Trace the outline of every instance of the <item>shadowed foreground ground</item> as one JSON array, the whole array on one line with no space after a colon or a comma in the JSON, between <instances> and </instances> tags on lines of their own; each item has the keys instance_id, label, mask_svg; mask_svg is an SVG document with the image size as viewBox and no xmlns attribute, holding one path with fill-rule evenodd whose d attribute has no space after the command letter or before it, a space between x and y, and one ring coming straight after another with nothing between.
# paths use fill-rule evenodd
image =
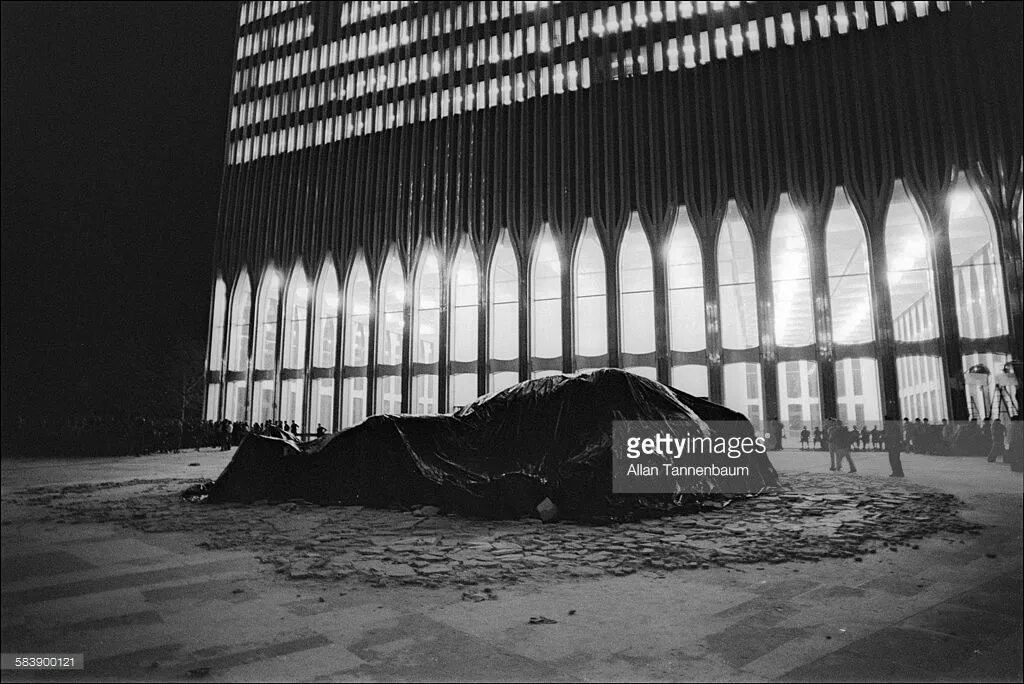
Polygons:
<instances>
[{"instance_id":1,"label":"shadowed foreground ground","mask_svg":"<svg viewBox=\"0 0 1024 684\"><path fill-rule=\"evenodd\" d=\"M790 451L772 456L789 490L778 496L708 508L703 514L608 527L466 520L442 515L305 505L193 506L176 499L182 484L218 475L230 454L207 452L113 460L45 462L10 459L3 461L3 651L84 651L87 668L77 678L406 680L417 679L689 680L946 679L1021 680L1021 476L982 459L905 456L907 481L889 480L883 453L859 456L859 475L831 475L825 454ZM5 679L72 679L65 673L47 676L5 673Z\"/></svg>"}]
</instances>

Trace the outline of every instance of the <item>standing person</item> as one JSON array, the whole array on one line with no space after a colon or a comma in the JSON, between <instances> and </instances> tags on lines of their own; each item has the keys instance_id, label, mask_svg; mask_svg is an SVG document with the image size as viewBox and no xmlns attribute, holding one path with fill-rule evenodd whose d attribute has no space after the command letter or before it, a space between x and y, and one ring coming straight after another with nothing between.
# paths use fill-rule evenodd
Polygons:
<instances>
[{"instance_id":1,"label":"standing person","mask_svg":"<svg viewBox=\"0 0 1024 684\"><path fill-rule=\"evenodd\" d=\"M1004 456L1005 452L1005 439L1006 429L998 418L992 423L991 430L991 445L987 459L988 462L996 462L999 457Z\"/></svg>"},{"instance_id":2,"label":"standing person","mask_svg":"<svg viewBox=\"0 0 1024 684\"><path fill-rule=\"evenodd\" d=\"M894 420L889 416L885 416L884 421L884 438L889 460L891 471L890 477L904 477L901 461L901 453L902 443L900 426L898 422Z\"/></svg>"},{"instance_id":3,"label":"standing person","mask_svg":"<svg viewBox=\"0 0 1024 684\"><path fill-rule=\"evenodd\" d=\"M229 419L225 418L221 424L221 451L226 451L230 450L232 440L233 424Z\"/></svg>"},{"instance_id":4,"label":"standing person","mask_svg":"<svg viewBox=\"0 0 1024 684\"><path fill-rule=\"evenodd\" d=\"M321 438L327 434L327 430L323 425L318 423L316 430L316 434L317 438Z\"/></svg>"},{"instance_id":5,"label":"standing person","mask_svg":"<svg viewBox=\"0 0 1024 684\"><path fill-rule=\"evenodd\" d=\"M800 440L801 450L807 450L810 445L810 432L806 426L804 426L800 433Z\"/></svg>"},{"instance_id":6,"label":"standing person","mask_svg":"<svg viewBox=\"0 0 1024 684\"><path fill-rule=\"evenodd\" d=\"M860 432L860 437L861 447L862 451L867 451L869 447L871 438L871 434L867 427L866 423L862 428Z\"/></svg>"},{"instance_id":7,"label":"standing person","mask_svg":"<svg viewBox=\"0 0 1024 684\"><path fill-rule=\"evenodd\" d=\"M824 433L824 441L827 445L830 458L830 471L838 471L837 456L837 441L841 423L836 419L829 419L828 425Z\"/></svg>"},{"instance_id":8,"label":"standing person","mask_svg":"<svg viewBox=\"0 0 1024 684\"><path fill-rule=\"evenodd\" d=\"M951 453L955 435L954 427L951 422L944 418L942 421L941 430L941 443L942 454L947 455Z\"/></svg>"},{"instance_id":9,"label":"standing person","mask_svg":"<svg viewBox=\"0 0 1024 684\"><path fill-rule=\"evenodd\" d=\"M836 472L842 472L842 465L844 457L849 464L849 470L850 474L858 472L852 460L850 451L853 440L857 438L858 434L855 428L848 429L840 423L834 438L837 465Z\"/></svg>"},{"instance_id":10,"label":"standing person","mask_svg":"<svg viewBox=\"0 0 1024 684\"><path fill-rule=\"evenodd\" d=\"M983 421L981 428L981 433L980 442L978 446L978 455L985 455L989 454L992 444L992 428L991 419L986 417Z\"/></svg>"},{"instance_id":11,"label":"standing person","mask_svg":"<svg viewBox=\"0 0 1024 684\"><path fill-rule=\"evenodd\" d=\"M822 431L820 427L816 426L813 432L813 440L812 444L815 449L822 449Z\"/></svg>"}]
</instances>

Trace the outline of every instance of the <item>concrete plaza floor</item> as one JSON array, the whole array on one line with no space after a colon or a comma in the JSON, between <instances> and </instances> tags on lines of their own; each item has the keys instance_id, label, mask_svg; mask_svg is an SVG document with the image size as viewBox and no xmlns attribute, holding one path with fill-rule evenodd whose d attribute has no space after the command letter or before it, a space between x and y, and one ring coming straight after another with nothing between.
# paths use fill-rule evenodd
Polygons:
<instances>
[{"instance_id":1,"label":"concrete plaza floor","mask_svg":"<svg viewBox=\"0 0 1024 684\"><path fill-rule=\"evenodd\" d=\"M84 652L86 670L60 673L4 673L4 681L211 680L407 681L412 680L691 681L845 681L1020 681L1022 676L1022 477L1005 466L974 458L904 455L907 479L962 498L962 518L984 525L979 534L939 533L896 551L885 547L863 557L638 573L620 577L566 578L487 586L488 600L468 600L457 587L375 586L362 581L288 580L248 551L203 549L199 532L145 532L114 523L62 523L46 505L28 505L13 494L44 485L82 485L121 482L127 491L137 483L216 477L231 454L207 451L111 460L2 460L2 652ZM827 472L827 456L819 452L787 451L771 455L779 473ZM882 478L889 473L885 454L854 454L859 473L840 477ZM551 622L529 624L538 615Z\"/></svg>"}]
</instances>

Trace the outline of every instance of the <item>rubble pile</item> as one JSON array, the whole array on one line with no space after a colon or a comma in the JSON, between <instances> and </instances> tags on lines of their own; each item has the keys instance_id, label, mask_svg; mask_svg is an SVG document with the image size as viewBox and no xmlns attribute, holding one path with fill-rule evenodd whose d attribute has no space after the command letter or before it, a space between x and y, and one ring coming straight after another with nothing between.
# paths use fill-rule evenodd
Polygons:
<instances>
[{"instance_id":1,"label":"rubble pile","mask_svg":"<svg viewBox=\"0 0 1024 684\"><path fill-rule=\"evenodd\" d=\"M693 513L598 526L561 523L545 524L534 518L511 521L476 520L447 514L432 506L416 506L407 511L383 510L352 506L323 506L301 501L195 506L177 497L183 480L138 481L30 489L5 495L5 502L45 505L62 522L119 522L146 532L194 532L203 548L250 550L288 578L436 586L626 575L640 571L665 571L849 557L857 560L876 551L914 545L913 540L936 534L978 533L979 527L959 517L960 502L954 497L901 481L879 478L817 474L789 474L782 477L779 491L754 497L704 500Z\"/></svg>"}]
</instances>

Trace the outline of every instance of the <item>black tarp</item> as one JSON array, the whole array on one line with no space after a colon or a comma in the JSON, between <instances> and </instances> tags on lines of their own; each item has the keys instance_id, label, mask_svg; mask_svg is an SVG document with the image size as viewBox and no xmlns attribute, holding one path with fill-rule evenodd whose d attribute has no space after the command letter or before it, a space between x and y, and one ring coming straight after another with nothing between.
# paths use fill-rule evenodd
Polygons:
<instances>
[{"instance_id":1,"label":"black tarp","mask_svg":"<svg viewBox=\"0 0 1024 684\"><path fill-rule=\"evenodd\" d=\"M386 507L431 504L463 514L505 518L535 514L536 505L547 497L558 506L560 517L583 519L609 516L635 502L639 495L612 495L612 421L619 420L690 422L697 433L713 436L728 430L729 436L754 437L753 427L740 413L636 375L613 368L575 376L553 376L527 381L481 398L452 415L379 415L333 435L303 444L285 438L249 435L218 479L192 494L203 494L212 502L301 499L321 503ZM743 486L751 494L777 484L777 474L765 455L746 460L751 472ZM713 479L692 477L678 482L681 493L706 494L717 490Z\"/></svg>"}]
</instances>

